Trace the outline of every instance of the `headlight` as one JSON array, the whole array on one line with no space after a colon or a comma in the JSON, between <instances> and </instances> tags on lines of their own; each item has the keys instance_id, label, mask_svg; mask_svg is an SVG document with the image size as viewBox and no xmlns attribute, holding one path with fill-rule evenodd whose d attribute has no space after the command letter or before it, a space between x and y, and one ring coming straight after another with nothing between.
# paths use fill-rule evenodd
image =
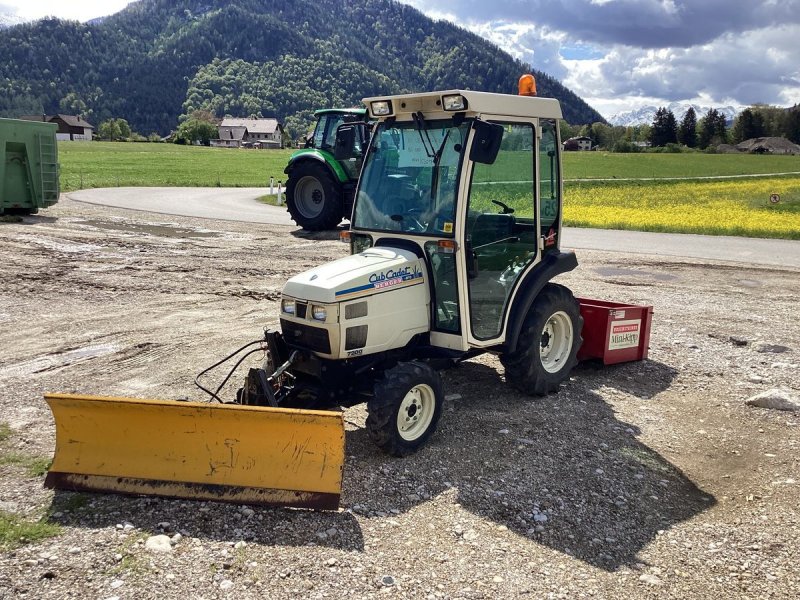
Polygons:
<instances>
[{"instance_id":1,"label":"headlight","mask_svg":"<svg viewBox=\"0 0 800 600\"><path fill-rule=\"evenodd\" d=\"M392 106L390 101L387 100L383 101L375 101L371 103L371 109L374 116L386 116L391 115L392 111Z\"/></svg>"},{"instance_id":2,"label":"headlight","mask_svg":"<svg viewBox=\"0 0 800 600\"><path fill-rule=\"evenodd\" d=\"M295 301L288 299L283 299L281 303L281 311L287 314L294 315L296 311Z\"/></svg>"},{"instance_id":3,"label":"headlight","mask_svg":"<svg viewBox=\"0 0 800 600\"><path fill-rule=\"evenodd\" d=\"M315 320L321 321L325 321L327 317L327 310L325 306L312 305L312 315Z\"/></svg>"},{"instance_id":4,"label":"headlight","mask_svg":"<svg viewBox=\"0 0 800 600\"><path fill-rule=\"evenodd\" d=\"M447 111L461 111L466 110L466 99L461 95L451 95L449 96L445 96L442 98L444 110Z\"/></svg>"}]
</instances>

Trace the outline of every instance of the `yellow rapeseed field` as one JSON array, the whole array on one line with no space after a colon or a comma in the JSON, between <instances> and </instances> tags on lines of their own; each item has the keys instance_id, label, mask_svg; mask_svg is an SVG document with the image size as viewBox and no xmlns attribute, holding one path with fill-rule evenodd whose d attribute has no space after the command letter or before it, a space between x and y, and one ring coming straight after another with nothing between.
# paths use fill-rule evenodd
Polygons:
<instances>
[{"instance_id":1,"label":"yellow rapeseed field","mask_svg":"<svg viewBox=\"0 0 800 600\"><path fill-rule=\"evenodd\" d=\"M597 184L577 184L568 186L565 191L564 224L570 226L653 231L800 239L800 178L783 178L778 177L741 180L693 181L664 183L656 182ZM780 202L776 204L770 202L770 194L780 194Z\"/></svg>"}]
</instances>

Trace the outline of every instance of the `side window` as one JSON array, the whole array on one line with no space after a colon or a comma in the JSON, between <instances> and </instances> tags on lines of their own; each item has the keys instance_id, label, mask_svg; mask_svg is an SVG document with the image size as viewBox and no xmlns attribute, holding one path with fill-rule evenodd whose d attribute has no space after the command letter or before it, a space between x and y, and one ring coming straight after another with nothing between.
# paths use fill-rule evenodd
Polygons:
<instances>
[{"instance_id":1,"label":"side window","mask_svg":"<svg viewBox=\"0 0 800 600\"><path fill-rule=\"evenodd\" d=\"M528 123L502 123L505 131L498 156L493 165L475 164L473 169L467 217L466 254L470 303L471 330L474 338L486 340L498 337L501 333L508 302L521 273L536 256L538 240L538 230L535 220L535 188L534 165L535 131L533 125Z\"/></svg>"},{"instance_id":2,"label":"side window","mask_svg":"<svg viewBox=\"0 0 800 600\"><path fill-rule=\"evenodd\" d=\"M323 145L325 130L328 119L328 115L322 115L318 121L314 131L313 140L313 148L321 148Z\"/></svg>"},{"instance_id":3,"label":"side window","mask_svg":"<svg viewBox=\"0 0 800 600\"><path fill-rule=\"evenodd\" d=\"M332 115L328 117L325 134L321 148L332 150L335 145L336 134L338 127L344 122L343 115Z\"/></svg>"},{"instance_id":4,"label":"side window","mask_svg":"<svg viewBox=\"0 0 800 600\"><path fill-rule=\"evenodd\" d=\"M541 120L542 135L539 152L540 196L539 194L540 204L541 234L545 239L545 250L558 247L557 241L560 198L559 173L559 155L557 148L556 122Z\"/></svg>"}]
</instances>

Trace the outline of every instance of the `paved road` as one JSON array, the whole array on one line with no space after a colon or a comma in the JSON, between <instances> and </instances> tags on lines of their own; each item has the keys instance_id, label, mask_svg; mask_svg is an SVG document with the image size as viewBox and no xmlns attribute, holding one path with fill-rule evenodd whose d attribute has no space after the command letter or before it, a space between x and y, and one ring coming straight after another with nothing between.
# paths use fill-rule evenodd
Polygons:
<instances>
[{"instance_id":1,"label":"paved road","mask_svg":"<svg viewBox=\"0 0 800 600\"><path fill-rule=\"evenodd\" d=\"M273 206L256 201L256 198L267 194L269 190L265 188L163 188L124 187L120 188L99 188L66 193L69 198L77 201L121 208L139 210L161 214L280 225L295 226L285 208Z\"/></svg>"},{"instance_id":2,"label":"paved road","mask_svg":"<svg viewBox=\"0 0 800 600\"><path fill-rule=\"evenodd\" d=\"M748 238L591 229L565 228L562 246L573 248L729 261L800 269L800 241L756 239ZM77 201L162 214L294 226L285 208L267 205L254 200L269 191L263 188L105 188L71 192L65 195Z\"/></svg>"}]
</instances>

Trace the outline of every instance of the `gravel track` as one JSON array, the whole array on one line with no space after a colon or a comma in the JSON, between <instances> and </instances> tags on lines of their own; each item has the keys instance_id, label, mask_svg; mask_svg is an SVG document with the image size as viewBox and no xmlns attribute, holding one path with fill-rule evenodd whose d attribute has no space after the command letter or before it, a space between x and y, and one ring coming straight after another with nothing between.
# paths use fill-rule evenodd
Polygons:
<instances>
[{"instance_id":1,"label":"gravel track","mask_svg":"<svg viewBox=\"0 0 800 600\"><path fill-rule=\"evenodd\" d=\"M448 401L439 428L425 448L404 460L378 454L365 433L363 406L347 410L347 455L341 511L328 513L134 497L51 492L22 466L0 462L0 511L32 522L45 514L63 528L59 536L0 550L0 598L431 598L794 598L800 585L800 461L798 457L800 414L745 406L745 398L778 387L800 396L799 269L787 267L756 268L713 261L581 251L579 270L558 279L579 295L655 306L649 361L609 367L583 363L557 394L530 400L506 385L498 358L485 354L443 374ZM41 395L45 390L150 397L202 399L192 382L195 373L277 323L279 291L288 276L347 253L334 234L305 234L286 227L163 216L80 204L66 199L43 215L0 225L0 421L9 424L12 435L0 444L0 453L48 458L54 449L54 425Z\"/></svg>"}]
</instances>

